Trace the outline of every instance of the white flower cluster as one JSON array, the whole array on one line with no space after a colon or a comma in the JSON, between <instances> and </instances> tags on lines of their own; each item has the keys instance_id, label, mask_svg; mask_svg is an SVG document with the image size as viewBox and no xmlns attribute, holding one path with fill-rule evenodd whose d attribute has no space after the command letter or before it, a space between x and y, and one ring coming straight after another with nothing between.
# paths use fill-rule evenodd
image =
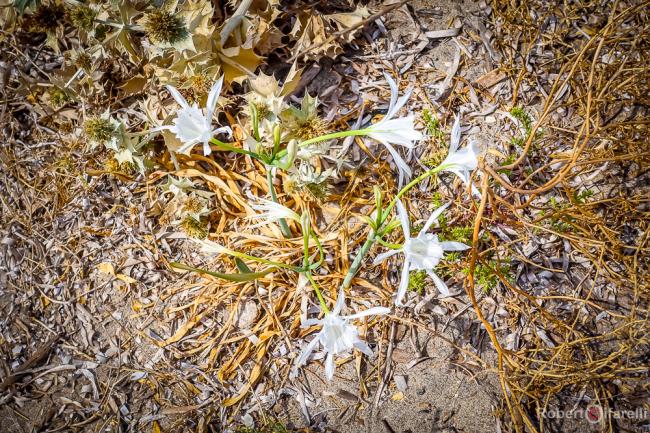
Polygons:
<instances>
[{"instance_id":1,"label":"white flower cluster","mask_svg":"<svg viewBox=\"0 0 650 433\"><path fill-rule=\"evenodd\" d=\"M334 356L346 353L356 348L370 357L372 350L359 338L359 331L352 320L373 315L387 315L391 310L383 306L372 307L362 312L345 316L340 314L345 305L345 283L339 290L334 308L330 311L309 273L312 269L307 252L310 238L316 236L310 228L308 215L299 213L280 204L274 194L272 178L276 170L296 170L291 163L300 152L305 153L309 146L345 137L364 136L381 143L388 151L397 167L400 188L412 175L412 171L395 146L400 146L410 150L424 137L415 127L413 114L397 118L397 113L405 106L413 90L409 88L403 96L398 97L398 86L390 77L386 76L391 92L391 97L387 113L381 120L365 128L339 132L308 138L296 136L295 131L283 133L280 129L281 119L289 113L292 117L289 122L296 130L315 115L317 102L314 97L304 101L301 109L285 109L277 85L273 89L273 104L266 104L268 98L250 98L252 130L244 141L245 150L213 139L215 134L232 132L229 126L213 128L213 120L223 78L216 82L209 93L205 110L195 104L190 106L175 87L167 86L169 92L181 107L170 124L156 129L170 131L183 143L177 152L189 154L195 145L202 144L204 156L211 153L211 142L258 159L267 167L271 200L252 197L251 209L259 212L251 217L259 221L250 227L256 227L279 222L286 237L291 234L286 221L292 221L302 228L302 235L305 240L305 262L311 266L297 268L260 259L260 263L295 270L303 281L307 277L318 297L323 315L320 319L303 319L303 327L320 326L320 331L306 346L295 362L295 368L305 365L316 348L320 344L325 362L325 372L328 379L333 378L335 367ZM437 235L429 232L449 205L445 204L434 210L416 236L411 236L410 219L407 211L399 198L420 179L445 171L455 174L467 185L471 185L471 173L477 168L479 150L474 142L460 149L461 134L460 119L457 115L452 130L448 155L436 169L431 169L404 187L386 210L381 205L382 192L376 193L377 209L368 220L372 225L369 238L370 246L390 231L387 227L401 226L404 242L399 245L382 244L392 247L389 251L377 255L373 265L378 265L392 256L402 255L401 278L394 302L397 307L403 307L411 271L418 270L427 272L442 297L451 296L448 287L435 271L446 252L467 250L471 247L460 242L440 241ZM214 254L226 254L251 260L256 258L225 248L212 240L200 241L203 252ZM359 269L367 249L363 249L350 270L350 280ZM394 206L398 217L394 224L388 221L390 211ZM327 157L325 152L316 152L307 157ZM328 169L326 177L332 174L336 169ZM473 193L478 194L476 187L472 186ZM271 113L271 117L263 117L265 113ZM313 121L312 126L317 127L319 123Z\"/></svg>"}]
</instances>

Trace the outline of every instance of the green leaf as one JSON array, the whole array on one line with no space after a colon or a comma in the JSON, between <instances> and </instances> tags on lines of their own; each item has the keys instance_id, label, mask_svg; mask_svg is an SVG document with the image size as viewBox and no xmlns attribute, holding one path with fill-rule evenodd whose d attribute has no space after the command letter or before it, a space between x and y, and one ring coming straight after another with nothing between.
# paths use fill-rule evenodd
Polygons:
<instances>
[{"instance_id":1,"label":"green leaf","mask_svg":"<svg viewBox=\"0 0 650 433\"><path fill-rule=\"evenodd\" d=\"M248 272L237 274L227 274L205 270L204 269L196 268L176 262L171 262L170 265L174 268L205 274L218 278L234 282L242 282L251 281L260 278L273 271L275 268L268 268L261 272Z\"/></svg>"},{"instance_id":2,"label":"green leaf","mask_svg":"<svg viewBox=\"0 0 650 433\"><path fill-rule=\"evenodd\" d=\"M243 273L247 274L249 273L253 273L251 269L240 259L239 258L235 258L236 265L239 270Z\"/></svg>"}]
</instances>

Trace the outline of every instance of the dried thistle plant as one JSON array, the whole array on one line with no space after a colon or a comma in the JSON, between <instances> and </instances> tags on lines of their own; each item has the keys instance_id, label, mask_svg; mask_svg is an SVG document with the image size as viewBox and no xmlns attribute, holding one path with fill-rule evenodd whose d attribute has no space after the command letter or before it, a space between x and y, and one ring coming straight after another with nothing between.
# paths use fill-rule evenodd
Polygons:
<instances>
[{"instance_id":1,"label":"dried thistle plant","mask_svg":"<svg viewBox=\"0 0 650 433\"><path fill-rule=\"evenodd\" d=\"M144 28L145 32L149 38L154 44L165 45L173 45L183 41L189 37L189 32L182 18L177 16L167 9L160 9L146 13L144 20Z\"/></svg>"}]
</instances>

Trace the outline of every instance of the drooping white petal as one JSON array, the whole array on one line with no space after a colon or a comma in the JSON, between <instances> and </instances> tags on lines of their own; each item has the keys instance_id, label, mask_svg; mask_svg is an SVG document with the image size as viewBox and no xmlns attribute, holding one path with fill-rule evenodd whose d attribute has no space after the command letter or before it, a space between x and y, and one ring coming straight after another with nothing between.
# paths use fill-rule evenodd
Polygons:
<instances>
[{"instance_id":1,"label":"drooping white petal","mask_svg":"<svg viewBox=\"0 0 650 433\"><path fill-rule=\"evenodd\" d=\"M359 340L354 343L354 347L356 348L366 355L372 358L373 354L373 353L369 346L364 342L360 340Z\"/></svg>"},{"instance_id":2,"label":"drooping white petal","mask_svg":"<svg viewBox=\"0 0 650 433\"><path fill-rule=\"evenodd\" d=\"M389 74L385 72L384 76L387 81L388 82L391 94L388 111L388 114L392 112L398 98L398 87L396 83Z\"/></svg>"},{"instance_id":3,"label":"drooping white petal","mask_svg":"<svg viewBox=\"0 0 650 433\"><path fill-rule=\"evenodd\" d=\"M380 254L376 256L375 260L373 261L373 265L377 265L382 262L386 260L388 258L398 253L402 252L402 250L400 249L392 249L388 251Z\"/></svg>"},{"instance_id":4,"label":"drooping white petal","mask_svg":"<svg viewBox=\"0 0 650 433\"><path fill-rule=\"evenodd\" d=\"M224 76L222 75L219 79L215 81L208 95L206 103L206 107L207 113L206 118L211 120L216 108L217 103L221 90Z\"/></svg>"},{"instance_id":5,"label":"drooping white petal","mask_svg":"<svg viewBox=\"0 0 650 433\"><path fill-rule=\"evenodd\" d=\"M460 123L460 116L457 114L455 118L454 124L453 124L451 133L449 150L449 154L455 153L460 145L461 132Z\"/></svg>"},{"instance_id":6,"label":"drooping white petal","mask_svg":"<svg viewBox=\"0 0 650 433\"><path fill-rule=\"evenodd\" d=\"M427 272L428 274L432 279L436 287L441 294L446 297L451 295L448 288L444 281L439 278L432 270L428 270Z\"/></svg>"},{"instance_id":7,"label":"drooping white petal","mask_svg":"<svg viewBox=\"0 0 650 433\"><path fill-rule=\"evenodd\" d=\"M384 315L390 313L390 309L386 307L374 307L360 312L345 316L342 316L343 319L350 320L360 318L372 315Z\"/></svg>"},{"instance_id":8,"label":"drooping white petal","mask_svg":"<svg viewBox=\"0 0 650 433\"><path fill-rule=\"evenodd\" d=\"M404 305L402 302L408 288L409 282L410 263L407 261L405 261L402 270L400 279L400 283L396 297L395 301L395 305L399 307L403 307Z\"/></svg>"},{"instance_id":9,"label":"drooping white petal","mask_svg":"<svg viewBox=\"0 0 650 433\"><path fill-rule=\"evenodd\" d=\"M410 222L407 211L399 198L396 203L396 207L398 212L399 219L401 224L405 239L407 240L411 237L410 234Z\"/></svg>"},{"instance_id":10,"label":"drooping white petal","mask_svg":"<svg viewBox=\"0 0 650 433\"><path fill-rule=\"evenodd\" d=\"M334 376L335 366L334 360L333 358L333 354L328 352L325 363L325 374L328 380L332 380L333 376Z\"/></svg>"},{"instance_id":11,"label":"drooping white petal","mask_svg":"<svg viewBox=\"0 0 650 433\"><path fill-rule=\"evenodd\" d=\"M398 168L399 174L399 178L398 185L401 187L404 178L411 178L412 173L410 168L399 154L395 148L391 146L388 142L382 142L391 155Z\"/></svg>"},{"instance_id":12,"label":"drooping white petal","mask_svg":"<svg viewBox=\"0 0 650 433\"><path fill-rule=\"evenodd\" d=\"M204 140L203 145L203 150L204 156L206 156L210 155L211 151L210 142L209 140Z\"/></svg>"},{"instance_id":13,"label":"drooping white petal","mask_svg":"<svg viewBox=\"0 0 650 433\"><path fill-rule=\"evenodd\" d=\"M299 367L305 364L307 360L315 348L319 340L319 335L316 336L316 337L311 340L303 350L298 358L296 362L296 367Z\"/></svg>"},{"instance_id":14,"label":"drooping white petal","mask_svg":"<svg viewBox=\"0 0 650 433\"><path fill-rule=\"evenodd\" d=\"M391 112L388 113L391 117L395 115L408 101L413 93L414 87L410 87L410 88L406 90L405 94L400 97L395 104Z\"/></svg>"},{"instance_id":15,"label":"drooping white petal","mask_svg":"<svg viewBox=\"0 0 650 433\"><path fill-rule=\"evenodd\" d=\"M435 223L437 228L438 224L437 219L446 209L450 204L451 203L447 203L434 210L427 220L425 224L421 230L420 231L421 235L427 232L433 223Z\"/></svg>"},{"instance_id":16,"label":"drooping white petal","mask_svg":"<svg viewBox=\"0 0 650 433\"><path fill-rule=\"evenodd\" d=\"M223 126L225 127L220 127L215 129L212 131L212 135L216 135L224 133L228 133L227 134L229 138L232 137L232 129L228 126Z\"/></svg>"},{"instance_id":17,"label":"drooping white petal","mask_svg":"<svg viewBox=\"0 0 650 433\"><path fill-rule=\"evenodd\" d=\"M450 241L442 241L444 242L440 242L441 247L446 251L461 251L469 249L471 247L465 244L460 242Z\"/></svg>"}]
</instances>

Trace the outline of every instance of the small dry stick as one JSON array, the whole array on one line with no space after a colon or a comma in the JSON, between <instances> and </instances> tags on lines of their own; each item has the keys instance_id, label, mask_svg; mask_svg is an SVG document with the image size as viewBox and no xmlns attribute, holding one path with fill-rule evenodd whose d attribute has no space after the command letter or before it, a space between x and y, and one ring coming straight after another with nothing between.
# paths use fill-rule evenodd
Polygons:
<instances>
[{"instance_id":1,"label":"small dry stick","mask_svg":"<svg viewBox=\"0 0 650 433\"><path fill-rule=\"evenodd\" d=\"M379 18L389 12L402 6L410 0L403 0L398 3L391 5L376 13L371 15L367 18L356 24L350 27L337 32L333 34L322 42L311 46L293 56L289 61L290 64L304 55L314 50L332 42L345 35Z\"/></svg>"}]
</instances>

